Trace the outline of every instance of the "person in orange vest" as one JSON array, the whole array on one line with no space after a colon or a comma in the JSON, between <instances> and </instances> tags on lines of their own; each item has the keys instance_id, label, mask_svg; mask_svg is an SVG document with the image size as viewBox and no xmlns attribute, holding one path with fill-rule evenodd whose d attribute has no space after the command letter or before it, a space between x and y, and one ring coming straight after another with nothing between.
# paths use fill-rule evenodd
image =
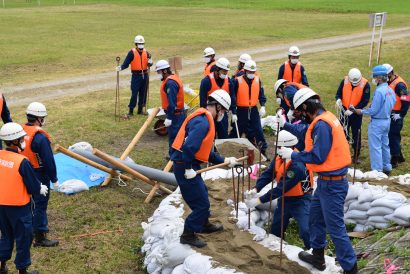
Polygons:
<instances>
[{"instance_id":1,"label":"person in orange vest","mask_svg":"<svg viewBox=\"0 0 410 274\"><path fill-rule=\"evenodd\" d=\"M356 256L347 233L344 221L344 204L349 186L346 174L351 160L349 145L345 136L342 125L336 116L324 108L317 93L309 88L303 88L296 93L293 99L294 107L301 111L306 120L310 124L305 136L305 150L297 153L290 148L282 147L278 150L278 154L284 159L305 163L308 170L318 174L317 186L312 198L310 210L310 242L313 249L312 254L304 251L299 253L299 258L322 271L326 268L324 253L327 244L325 232L329 233L335 246L336 256L345 273L350 274L358 273Z\"/></svg>"},{"instance_id":2,"label":"person in orange vest","mask_svg":"<svg viewBox=\"0 0 410 274\"><path fill-rule=\"evenodd\" d=\"M209 47L207 48L205 48L203 54L204 62L205 62L203 75L206 76L210 74L212 72L216 70L215 51L213 48Z\"/></svg>"},{"instance_id":3,"label":"person in orange vest","mask_svg":"<svg viewBox=\"0 0 410 274\"><path fill-rule=\"evenodd\" d=\"M182 80L180 79L178 75L172 73L169 63L165 60L161 60L157 62L156 67L155 68L159 79L163 82L160 88L160 92L162 107L166 114L166 118L163 125L167 128L169 144L169 149L171 149L171 146L178 132L178 131L186 117L184 109L184 93Z\"/></svg>"},{"instance_id":4,"label":"person in orange vest","mask_svg":"<svg viewBox=\"0 0 410 274\"><path fill-rule=\"evenodd\" d=\"M233 74L231 79L233 80L234 79L245 74L244 68L243 68L245 63L250 60L252 60L251 56L249 54L245 53L243 54L241 54L238 60L238 63L236 72Z\"/></svg>"},{"instance_id":5,"label":"person in orange vest","mask_svg":"<svg viewBox=\"0 0 410 274\"><path fill-rule=\"evenodd\" d=\"M141 35L136 35L134 41L136 48L131 49L128 53L122 65L118 66L116 69L117 71L121 71L127 68L131 65L131 70L132 74L131 81L131 96L130 101L128 106L129 108L128 117L134 115L134 109L137 104L137 97L138 99L138 114L142 114L143 107L146 105L148 85L149 85L149 76L148 72L153 63L151 55L145 48L145 38Z\"/></svg>"},{"instance_id":6,"label":"person in orange vest","mask_svg":"<svg viewBox=\"0 0 410 274\"><path fill-rule=\"evenodd\" d=\"M388 83L390 88L395 92L396 98L396 102L394 106L392 111L390 128L389 133L389 142L391 157L391 163L393 168L398 167L398 164L405 161L401 148L401 131L403 127L404 122L404 118L406 115L410 105L408 94L408 86L404 80L399 76L394 73L393 67L389 64L384 64L387 70L388 76Z\"/></svg>"},{"instance_id":7,"label":"person in orange vest","mask_svg":"<svg viewBox=\"0 0 410 274\"><path fill-rule=\"evenodd\" d=\"M293 217L298 224L300 237L303 241L306 249L310 249L309 216L309 212L311 200L311 195L313 188L313 174L310 175L303 163L290 160L285 163L283 159L278 156L276 158L262 174L257 180L255 188L246 193L245 203L249 209L256 207L261 203L265 203L278 198L277 207L274 213L271 229L271 233L277 237L281 237L281 223L282 201L283 176L286 176L285 181L284 212L283 229L284 233L289 223L289 219ZM288 147L297 152L298 151L295 147L298 143L298 138L289 132L281 129L278 136L278 147ZM277 186L258 198L257 193L261 191L266 185L272 182L273 179L277 184Z\"/></svg>"},{"instance_id":8,"label":"person in orange vest","mask_svg":"<svg viewBox=\"0 0 410 274\"><path fill-rule=\"evenodd\" d=\"M288 51L288 59L285 63L280 66L278 76L278 80L280 79L284 79L290 82L300 83L306 86L310 86L309 85L305 70L303 66L300 62L299 59L300 55L300 51L298 47L296 46L291 46Z\"/></svg>"},{"instance_id":9,"label":"person in orange vest","mask_svg":"<svg viewBox=\"0 0 410 274\"><path fill-rule=\"evenodd\" d=\"M230 109L232 112L232 120L235 120L236 114L236 108L232 82L228 76L228 72L230 69L230 63L228 59L222 57L217 60L216 65L216 69L201 80L199 98L200 96L200 107L205 108L207 104L208 96L212 94L215 90L221 89L228 93L231 98L232 103ZM218 139L224 139L228 138L228 112L225 112L224 117L221 121L216 123L216 130Z\"/></svg>"},{"instance_id":10,"label":"person in orange vest","mask_svg":"<svg viewBox=\"0 0 410 274\"><path fill-rule=\"evenodd\" d=\"M34 102L29 104L26 110L27 122L23 127L24 131L28 134L25 136L26 148L22 153L22 155L26 156L32 165L36 175L40 182L50 188L50 180L53 184L53 189L56 190L60 187L57 176L57 171L53 153L51 146L51 137L43 128L47 114L47 110L43 104L36 102ZM33 231L35 237L33 247L51 247L59 245L59 241L47 239L46 235L49 231L48 223L47 210L50 194L49 193L45 196L34 194L32 198L35 203L33 222Z\"/></svg>"},{"instance_id":11,"label":"person in orange vest","mask_svg":"<svg viewBox=\"0 0 410 274\"><path fill-rule=\"evenodd\" d=\"M48 188L37 180L32 167L27 158L18 153L25 149L25 142L24 137L26 133L20 125L16 123L11 122L4 124L0 130L0 141L3 140L6 146L6 150L0 150L0 229L1 233L0 246L0 273L8 273L7 262L11 258L15 242L16 244L16 251L15 264L19 274L34 274L39 273L36 271L27 272L27 268L31 265L30 249L32 241L32 226L31 195L47 195Z\"/></svg>"},{"instance_id":12,"label":"person in orange vest","mask_svg":"<svg viewBox=\"0 0 410 274\"><path fill-rule=\"evenodd\" d=\"M11 122L12 122L12 120L9 109L8 109L6 101L4 96L1 92L0 94L0 112L1 118L4 124ZM2 148L2 142L0 142L0 151Z\"/></svg>"},{"instance_id":13,"label":"person in orange vest","mask_svg":"<svg viewBox=\"0 0 410 274\"><path fill-rule=\"evenodd\" d=\"M348 75L344 77L340 84L336 94L336 106L344 113L341 117L341 123L347 125L347 134L351 131L353 140L352 147L354 152L353 157L354 162L356 157L359 164L360 162L359 158L361 147L361 137L359 134L359 129L361 129L362 121L362 116L356 114L349 110L349 108L352 104L355 108L361 109L367 106L370 98L370 86L367 79L363 78L359 69L355 68L349 69ZM350 139L348 135L348 140Z\"/></svg>"},{"instance_id":14,"label":"person in orange vest","mask_svg":"<svg viewBox=\"0 0 410 274\"><path fill-rule=\"evenodd\" d=\"M278 79L274 85L274 89L276 93L277 101L278 105L283 109L288 121L291 122L295 117L293 116L294 112L293 103L292 104L293 97L295 94L299 89L307 87L305 85L293 82L289 82L288 80L284 79Z\"/></svg>"},{"instance_id":15,"label":"person in orange vest","mask_svg":"<svg viewBox=\"0 0 410 274\"><path fill-rule=\"evenodd\" d=\"M228 111L230 107L231 101L229 94L222 90L217 90L209 96L206 108L199 108L186 118L179 131L172 146L171 159L173 162L173 170L183 198L192 211L185 220L184 231L180 238L181 244L188 244L197 247L203 247L207 244L197 237L196 233L211 233L223 230L223 226L219 224L213 224L209 222L210 211L210 206L207 188L200 174L195 173L200 169L200 164L210 162L216 164L227 162L231 167L237 164L236 158L232 157L222 157L213 151L213 147L215 135L215 122L223 119L224 113Z\"/></svg>"},{"instance_id":16,"label":"person in orange vest","mask_svg":"<svg viewBox=\"0 0 410 274\"><path fill-rule=\"evenodd\" d=\"M262 83L259 77L255 75L256 69L256 63L252 60L248 60L244 66L245 74L239 77L234 80L234 94L236 98L237 112L237 119L232 119L233 123L237 122L239 134L241 136L245 133L246 137L253 143L259 147L262 153L266 156L267 145L261 124L261 117L265 116L266 112L265 107L266 100ZM230 133L230 138L238 138L236 127L233 127ZM260 109L256 106L260 103Z\"/></svg>"}]
</instances>

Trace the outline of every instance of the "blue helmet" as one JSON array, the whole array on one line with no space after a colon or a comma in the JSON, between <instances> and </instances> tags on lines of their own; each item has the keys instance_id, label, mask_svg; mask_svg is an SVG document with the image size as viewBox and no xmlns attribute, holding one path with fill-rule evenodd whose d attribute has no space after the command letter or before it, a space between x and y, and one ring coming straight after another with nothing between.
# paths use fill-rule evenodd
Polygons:
<instances>
[{"instance_id":1,"label":"blue helmet","mask_svg":"<svg viewBox=\"0 0 410 274\"><path fill-rule=\"evenodd\" d=\"M372 71L372 75L373 77L380 76L387 76L388 72L387 74L387 68L383 65L378 65L374 67L373 67Z\"/></svg>"}]
</instances>

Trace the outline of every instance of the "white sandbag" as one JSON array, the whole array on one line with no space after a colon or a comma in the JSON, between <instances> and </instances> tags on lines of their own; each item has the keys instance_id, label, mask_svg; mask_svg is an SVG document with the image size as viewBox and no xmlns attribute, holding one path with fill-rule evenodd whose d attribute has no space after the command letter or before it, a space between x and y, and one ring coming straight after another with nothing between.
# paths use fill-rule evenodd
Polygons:
<instances>
[{"instance_id":1,"label":"white sandbag","mask_svg":"<svg viewBox=\"0 0 410 274\"><path fill-rule=\"evenodd\" d=\"M268 219L269 215L268 211L264 211L266 210L262 211L262 210L258 212L260 212L260 220L262 221L266 221Z\"/></svg>"},{"instance_id":2,"label":"white sandbag","mask_svg":"<svg viewBox=\"0 0 410 274\"><path fill-rule=\"evenodd\" d=\"M358 184L353 185L349 184L349 187L347 195L345 199L347 201L357 199L359 195L362 190L362 186Z\"/></svg>"},{"instance_id":3,"label":"white sandbag","mask_svg":"<svg viewBox=\"0 0 410 274\"><path fill-rule=\"evenodd\" d=\"M373 216L377 215L382 216L384 216L393 213L394 210L390 208L386 207L378 206L377 207L373 207L368 210L367 213L368 215Z\"/></svg>"},{"instance_id":4,"label":"white sandbag","mask_svg":"<svg viewBox=\"0 0 410 274\"><path fill-rule=\"evenodd\" d=\"M261 220L259 221L255 224L255 225L259 227L263 228L265 224L265 221Z\"/></svg>"},{"instance_id":5,"label":"white sandbag","mask_svg":"<svg viewBox=\"0 0 410 274\"><path fill-rule=\"evenodd\" d=\"M206 274L228 274L237 273L234 269L230 269L223 267L219 267L215 268L211 268L208 272L207 270Z\"/></svg>"},{"instance_id":6,"label":"white sandbag","mask_svg":"<svg viewBox=\"0 0 410 274\"><path fill-rule=\"evenodd\" d=\"M181 264L177 266L173 269L173 270L171 274L185 274L184 270L184 266L185 265Z\"/></svg>"},{"instance_id":7,"label":"white sandbag","mask_svg":"<svg viewBox=\"0 0 410 274\"><path fill-rule=\"evenodd\" d=\"M371 203L371 207L386 207L394 210L401 206L406 200L406 198L402 195L392 195L392 191L382 198L375 200Z\"/></svg>"},{"instance_id":8,"label":"white sandbag","mask_svg":"<svg viewBox=\"0 0 410 274\"><path fill-rule=\"evenodd\" d=\"M247 213L245 211L239 210L238 213L238 218L241 217L247 216ZM231 216L235 216L236 218L236 210L232 210L230 213Z\"/></svg>"},{"instance_id":9,"label":"white sandbag","mask_svg":"<svg viewBox=\"0 0 410 274\"><path fill-rule=\"evenodd\" d=\"M205 256L199 253L196 253L191 255L186 258L183 264L184 268L184 272L190 274L206 274L212 267L211 261L211 257L207 256Z\"/></svg>"},{"instance_id":10,"label":"white sandbag","mask_svg":"<svg viewBox=\"0 0 410 274\"><path fill-rule=\"evenodd\" d=\"M178 242L173 242L169 244L166 245L164 249L164 253L162 254L162 258L158 258L158 261L166 268L172 268L180 264L182 264L187 257L195 253L197 253L188 245L181 244L178 240Z\"/></svg>"},{"instance_id":11,"label":"white sandbag","mask_svg":"<svg viewBox=\"0 0 410 274\"><path fill-rule=\"evenodd\" d=\"M250 215L251 217L252 222L255 223L258 221L259 221L260 217L260 213L256 210L257 211L252 211Z\"/></svg>"},{"instance_id":12,"label":"white sandbag","mask_svg":"<svg viewBox=\"0 0 410 274\"><path fill-rule=\"evenodd\" d=\"M90 143L86 142L78 142L68 147L69 150L73 151L78 150L87 151L92 153L93 149L92 145Z\"/></svg>"},{"instance_id":13,"label":"white sandbag","mask_svg":"<svg viewBox=\"0 0 410 274\"><path fill-rule=\"evenodd\" d=\"M345 200L345 202L344 206L350 207L350 205L356 201L359 201L356 199L351 199L349 200Z\"/></svg>"},{"instance_id":14,"label":"white sandbag","mask_svg":"<svg viewBox=\"0 0 410 274\"><path fill-rule=\"evenodd\" d=\"M71 179L63 182L58 190L60 192L62 192L66 194L72 194L77 193L83 191L88 191L89 189L89 188L86 183L80 180L75 179Z\"/></svg>"},{"instance_id":15,"label":"white sandbag","mask_svg":"<svg viewBox=\"0 0 410 274\"><path fill-rule=\"evenodd\" d=\"M384 229L388 227L389 227L389 223L382 223L368 222L367 225L369 225L379 229Z\"/></svg>"},{"instance_id":16,"label":"white sandbag","mask_svg":"<svg viewBox=\"0 0 410 274\"><path fill-rule=\"evenodd\" d=\"M344 218L345 225L346 224L356 224L356 220L347 218Z\"/></svg>"},{"instance_id":17,"label":"white sandbag","mask_svg":"<svg viewBox=\"0 0 410 274\"><path fill-rule=\"evenodd\" d=\"M140 224L144 228L143 238L145 241L148 237L152 236L153 237L164 238L164 235L169 234L177 234L181 235L183 230L183 221L180 217L179 219L161 219L155 220L148 224L144 222Z\"/></svg>"},{"instance_id":18,"label":"white sandbag","mask_svg":"<svg viewBox=\"0 0 410 274\"><path fill-rule=\"evenodd\" d=\"M237 227L241 230L247 230L248 228L248 219L247 215L243 216L239 216L238 218L238 222L236 223ZM251 220L251 226L256 224Z\"/></svg>"},{"instance_id":19,"label":"white sandbag","mask_svg":"<svg viewBox=\"0 0 410 274\"><path fill-rule=\"evenodd\" d=\"M388 223L388 220L386 219L382 216L377 216L378 215L374 216L370 216L368 219L369 222L376 223Z\"/></svg>"},{"instance_id":20,"label":"white sandbag","mask_svg":"<svg viewBox=\"0 0 410 274\"><path fill-rule=\"evenodd\" d=\"M406 204L397 208L394 212L394 217L397 218L402 219L404 221L409 222L410 220L410 204Z\"/></svg>"},{"instance_id":21,"label":"white sandbag","mask_svg":"<svg viewBox=\"0 0 410 274\"><path fill-rule=\"evenodd\" d=\"M364 178L369 179L374 179L378 180L387 179L388 177L385 173L377 171L378 170L374 170L366 172L363 174Z\"/></svg>"},{"instance_id":22,"label":"white sandbag","mask_svg":"<svg viewBox=\"0 0 410 274\"><path fill-rule=\"evenodd\" d=\"M171 274L173 270L173 268L163 268L161 272L161 274Z\"/></svg>"},{"instance_id":23,"label":"white sandbag","mask_svg":"<svg viewBox=\"0 0 410 274\"><path fill-rule=\"evenodd\" d=\"M373 230L375 228L372 226L360 224L357 224L354 229L353 231L356 232L365 232Z\"/></svg>"},{"instance_id":24,"label":"white sandbag","mask_svg":"<svg viewBox=\"0 0 410 274\"><path fill-rule=\"evenodd\" d=\"M361 203L357 200L353 202L352 202L349 207L349 210L355 210L366 211L370 209L370 207L371 203L369 202Z\"/></svg>"},{"instance_id":25,"label":"white sandbag","mask_svg":"<svg viewBox=\"0 0 410 274\"><path fill-rule=\"evenodd\" d=\"M363 190L359 193L358 200L360 203L371 202L373 201L373 195L371 191L372 190L366 189L361 189Z\"/></svg>"},{"instance_id":26,"label":"white sandbag","mask_svg":"<svg viewBox=\"0 0 410 274\"><path fill-rule=\"evenodd\" d=\"M347 219L355 219L353 220L360 219L367 219L368 215L367 216L367 211L355 210L349 210L345 215L344 217Z\"/></svg>"},{"instance_id":27,"label":"white sandbag","mask_svg":"<svg viewBox=\"0 0 410 274\"><path fill-rule=\"evenodd\" d=\"M181 217L183 215L184 211L182 207L176 207L172 205L165 205L157 208L152 216L152 220L161 219L161 218L172 219Z\"/></svg>"},{"instance_id":28,"label":"white sandbag","mask_svg":"<svg viewBox=\"0 0 410 274\"><path fill-rule=\"evenodd\" d=\"M254 225L253 224L249 230L248 230L250 233L255 235L253 239L254 240L258 242L264 239L266 235L266 230L258 226Z\"/></svg>"},{"instance_id":29,"label":"white sandbag","mask_svg":"<svg viewBox=\"0 0 410 274\"><path fill-rule=\"evenodd\" d=\"M368 223L367 219L357 219L355 220L357 225L358 224L366 225L367 221Z\"/></svg>"}]
</instances>

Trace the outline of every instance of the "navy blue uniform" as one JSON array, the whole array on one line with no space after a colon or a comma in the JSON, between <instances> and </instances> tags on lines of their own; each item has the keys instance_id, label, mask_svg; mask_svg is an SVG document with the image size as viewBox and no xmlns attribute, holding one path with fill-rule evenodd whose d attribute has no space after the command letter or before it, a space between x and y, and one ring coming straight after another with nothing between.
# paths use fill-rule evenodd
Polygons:
<instances>
[{"instance_id":1,"label":"navy blue uniform","mask_svg":"<svg viewBox=\"0 0 410 274\"><path fill-rule=\"evenodd\" d=\"M8 109L6 101L4 95L2 95L3 102L1 114L1 118L4 124L11 122L13 122L12 121L9 109ZM2 148L2 143L0 140L0 151Z\"/></svg>"},{"instance_id":2,"label":"navy blue uniform","mask_svg":"<svg viewBox=\"0 0 410 274\"><path fill-rule=\"evenodd\" d=\"M401 100L401 109L397 111L393 111L393 113L399 113L401 118L394 120L392 116L389 133L389 141L390 151L391 155L395 157L399 157L402 155L401 146L401 131L403 127L403 122L408 110L409 106L410 106L410 102ZM403 95L408 95L408 91L406 87L403 83L398 83L394 91L399 97Z\"/></svg>"}]
</instances>

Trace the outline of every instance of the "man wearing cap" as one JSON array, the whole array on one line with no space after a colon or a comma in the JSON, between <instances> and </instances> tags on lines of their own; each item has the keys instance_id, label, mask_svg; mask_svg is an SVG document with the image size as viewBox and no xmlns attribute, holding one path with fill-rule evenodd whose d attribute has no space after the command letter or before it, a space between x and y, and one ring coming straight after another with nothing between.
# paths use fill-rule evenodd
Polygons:
<instances>
[{"instance_id":1,"label":"man wearing cap","mask_svg":"<svg viewBox=\"0 0 410 274\"><path fill-rule=\"evenodd\" d=\"M9 109L8 109L6 101L4 96L1 92L0 94L0 112L1 118L4 124L11 122L13 122L12 121ZM2 148L2 143L0 140L0 151Z\"/></svg>"},{"instance_id":2,"label":"man wearing cap","mask_svg":"<svg viewBox=\"0 0 410 274\"><path fill-rule=\"evenodd\" d=\"M298 47L296 46L291 46L288 51L288 59L285 63L280 66L278 76L278 80L280 79L284 79L290 82L294 82L305 85L305 86L309 86L309 85L305 70L303 66L299 60L300 55L300 51Z\"/></svg>"}]
</instances>

